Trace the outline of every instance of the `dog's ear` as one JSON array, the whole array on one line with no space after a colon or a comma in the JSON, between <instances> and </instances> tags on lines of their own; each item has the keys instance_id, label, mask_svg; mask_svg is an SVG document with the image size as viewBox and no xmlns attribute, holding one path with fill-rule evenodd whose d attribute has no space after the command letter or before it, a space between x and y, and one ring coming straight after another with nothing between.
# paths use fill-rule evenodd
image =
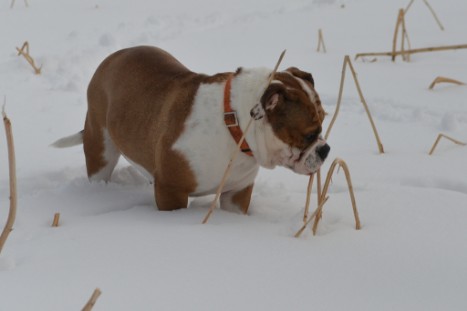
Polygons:
<instances>
[{"instance_id":1,"label":"dog's ear","mask_svg":"<svg viewBox=\"0 0 467 311\"><path fill-rule=\"evenodd\" d=\"M315 85L314 80L311 74L311 73L306 72L299 69L295 67L291 67L285 70L290 73L294 76L306 81L309 81L313 86Z\"/></svg>"},{"instance_id":2,"label":"dog's ear","mask_svg":"<svg viewBox=\"0 0 467 311\"><path fill-rule=\"evenodd\" d=\"M260 100L264 110L272 110L283 101L286 91L286 90L285 86L281 83L271 83L265 91L262 96Z\"/></svg>"},{"instance_id":3,"label":"dog's ear","mask_svg":"<svg viewBox=\"0 0 467 311\"><path fill-rule=\"evenodd\" d=\"M277 83L271 83L265 91L262 96L259 103L254 106L250 111L250 115L256 120L263 118L267 111L271 111L281 103L284 99L285 94L286 90L283 84Z\"/></svg>"}]
</instances>

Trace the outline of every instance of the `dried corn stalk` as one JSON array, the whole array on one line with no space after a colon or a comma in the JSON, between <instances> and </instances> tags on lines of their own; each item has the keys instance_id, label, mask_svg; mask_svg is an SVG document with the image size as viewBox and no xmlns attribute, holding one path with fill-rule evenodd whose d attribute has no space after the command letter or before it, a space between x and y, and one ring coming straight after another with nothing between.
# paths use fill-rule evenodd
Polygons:
<instances>
[{"instance_id":1,"label":"dried corn stalk","mask_svg":"<svg viewBox=\"0 0 467 311\"><path fill-rule=\"evenodd\" d=\"M101 295L101 292L99 288L96 288L93 293L89 300L83 308L82 311L91 311L100 295Z\"/></svg>"},{"instance_id":2,"label":"dried corn stalk","mask_svg":"<svg viewBox=\"0 0 467 311\"><path fill-rule=\"evenodd\" d=\"M346 55L344 59L342 72L340 85L338 99L335 111L332 119L329 125L325 135L325 139L328 139L331 130L337 117L339 112L343 94L343 90L345 78L346 67L349 66L361 101L364 107L368 117L375 136L379 152L384 154L384 149L380 138L366 101L364 97L354 69L352 64L348 55Z\"/></svg>"},{"instance_id":3,"label":"dried corn stalk","mask_svg":"<svg viewBox=\"0 0 467 311\"><path fill-rule=\"evenodd\" d=\"M58 227L59 225L60 213L55 213L54 216L52 224L52 227Z\"/></svg>"},{"instance_id":4,"label":"dried corn stalk","mask_svg":"<svg viewBox=\"0 0 467 311\"><path fill-rule=\"evenodd\" d=\"M428 2L427 0L423 0L425 4L428 8L435 19L438 25L442 31L444 31L444 27L438 17L435 11L432 7ZM404 11L406 14L412 5L414 1L415 0L411 0L410 2Z\"/></svg>"},{"instance_id":5,"label":"dried corn stalk","mask_svg":"<svg viewBox=\"0 0 467 311\"><path fill-rule=\"evenodd\" d=\"M10 3L10 8L13 8L15 4L15 0L12 0L11 5ZM29 7L29 4L27 0L24 0L25 6L28 7Z\"/></svg>"},{"instance_id":6,"label":"dried corn stalk","mask_svg":"<svg viewBox=\"0 0 467 311\"><path fill-rule=\"evenodd\" d=\"M326 50L326 49L323 36L322 29L319 29L318 32L318 43L317 52L320 52L322 47L324 53L328 52Z\"/></svg>"},{"instance_id":7,"label":"dried corn stalk","mask_svg":"<svg viewBox=\"0 0 467 311\"><path fill-rule=\"evenodd\" d=\"M393 38L392 59L393 63L394 62L397 55L396 53L397 45L397 38L399 33L399 29L401 29L401 47L400 51L403 59L405 61L409 61L410 59L410 53L406 53L405 48L405 42L407 41L408 46L410 51L410 42L406 28L405 18L405 14L403 9L400 9L398 15L397 19L396 26Z\"/></svg>"},{"instance_id":8,"label":"dried corn stalk","mask_svg":"<svg viewBox=\"0 0 467 311\"><path fill-rule=\"evenodd\" d=\"M21 48L16 47L16 49L18 52L18 56L22 55L33 68L36 75L41 74L41 71L42 65L39 67L36 66L35 63L34 59L30 56L29 51L29 44L26 40Z\"/></svg>"},{"instance_id":9,"label":"dried corn stalk","mask_svg":"<svg viewBox=\"0 0 467 311\"><path fill-rule=\"evenodd\" d=\"M5 129L7 140L8 155L9 167L9 174L10 196L10 205L9 212L5 226L0 236L0 253L10 233L13 229L13 225L16 219L17 201L16 173L16 165L13 136L12 132L11 123L5 112L4 107L2 112Z\"/></svg>"},{"instance_id":10,"label":"dried corn stalk","mask_svg":"<svg viewBox=\"0 0 467 311\"><path fill-rule=\"evenodd\" d=\"M436 84L443 83L450 83L458 85L465 85L465 83L460 81L445 77L439 76L437 77L436 77L434 81L430 84L429 89L432 90Z\"/></svg>"},{"instance_id":11,"label":"dried corn stalk","mask_svg":"<svg viewBox=\"0 0 467 311\"><path fill-rule=\"evenodd\" d=\"M396 51L395 54L397 55L408 54L412 55L412 54L428 52L444 51L451 50L463 49L467 49L467 44L461 44L457 45L442 46L434 47L430 47L413 49L402 51ZM394 52L390 51L392 52L378 52L364 53L360 53L356 54L355 59L355 60L361 57L372 56L392 56Z\"/></svg>"},{"instance_id":12,"label":"dried corn stalk","mask_svg":"<svg viewBox=\"0 0 467 311\"><path fill-rule=\"evenodd\" d=\"M316 234L318 223L322 216L322 211L325 204L328 199L327 195L332 176L336 168L339 167L343 169L345 174L346 179L348 186L350 196L357 230L361 229L361 225L358 212L349 170L347 165L343 159L336 158L331 165L328 172L320 198L318 207L295 235L295 237L299 237L302 233L308 224L314 219L314 223L312 228L314 236Z\"/></svg>"},{"instance_id":13,"label":"dried corn stalk","mask_svg":"<svg viewBox=\"0 0 467 311\"><path fill-rule=\"evenodd\" d=\"M437 137L437 138L430 151L429 150L429 155L432 155L436 148L438 144L442 137L458 145L465 146L467 145L466 143L459 141L444 134L440 133Z\"/></svg>"}]
</instances>

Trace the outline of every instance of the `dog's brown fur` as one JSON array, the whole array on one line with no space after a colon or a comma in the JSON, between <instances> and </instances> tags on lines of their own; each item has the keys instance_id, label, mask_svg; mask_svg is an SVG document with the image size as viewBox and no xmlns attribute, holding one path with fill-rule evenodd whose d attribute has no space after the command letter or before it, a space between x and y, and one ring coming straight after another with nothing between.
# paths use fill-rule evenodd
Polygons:
<instances>
[{"instance_id":1,"label":"dog's brown fur","mask_svg":"<svg viewBox=\"0 0 467 311\"><path fill-rule=\"evenodd\" d=\"M107 128L117 149L150 172L158 182L155 183L155 193L157 205L161 210L170 210L187 206L188 195L196 189L196 180L185 158L171 147L183 131L183 124L191 110L191 105L199 84L226 79L229 74L221 74L211 77L193 73L163 50L153 47L141 47L137 49L125 49L111 55L100 65L93 77L88 88L88 107L83 136L84 147L88 176L94 175L109 163L103 158L104 148L103 130ZM150 118L157 114L159 123ZM174 105L157 105L168 101ZM140 153L142 145L147 149ZM165 163L157 166L156 163ZM131 104L131 109L126 108Z\"/></svg>"}]
</instances>

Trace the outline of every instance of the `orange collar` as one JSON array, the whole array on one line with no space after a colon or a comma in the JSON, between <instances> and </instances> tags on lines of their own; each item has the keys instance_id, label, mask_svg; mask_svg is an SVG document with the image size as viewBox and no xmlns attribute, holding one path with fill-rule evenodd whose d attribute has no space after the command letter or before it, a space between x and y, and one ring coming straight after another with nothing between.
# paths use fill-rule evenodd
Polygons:
<instances>
[{"instance_id":1,"label":"orange collar","mask_svg":"<svg viewBox=\"0 0 467 311\"><path fill-rule=\"evenodd\" d=\"M231 88L232 76L231 74L226 82L224 90L224 120L226 125L235 141L237 146L243 135L243 132L239 125L236 111L231 108ZM249 156L253 156L253 154L245 138L240 147L241 151Z\"/></svg>"}]
</instances>

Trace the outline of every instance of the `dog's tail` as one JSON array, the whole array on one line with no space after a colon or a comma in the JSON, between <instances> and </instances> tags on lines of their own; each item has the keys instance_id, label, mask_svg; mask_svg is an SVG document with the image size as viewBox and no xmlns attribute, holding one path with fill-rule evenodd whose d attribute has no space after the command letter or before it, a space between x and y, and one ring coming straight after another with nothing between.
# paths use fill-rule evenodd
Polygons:
<instances>
[{"instance_id":1,"label":"dog's tail","mask_svg":"<svg viewBox=\"0 0 467 311\"><path fill-rule=\"evenodd\" d=\"M83 134L83 130L75 134L59 139L50 145L51 146L57 148L66 148L82 144L83 142Z\"/></svg>"}]
</instances>

